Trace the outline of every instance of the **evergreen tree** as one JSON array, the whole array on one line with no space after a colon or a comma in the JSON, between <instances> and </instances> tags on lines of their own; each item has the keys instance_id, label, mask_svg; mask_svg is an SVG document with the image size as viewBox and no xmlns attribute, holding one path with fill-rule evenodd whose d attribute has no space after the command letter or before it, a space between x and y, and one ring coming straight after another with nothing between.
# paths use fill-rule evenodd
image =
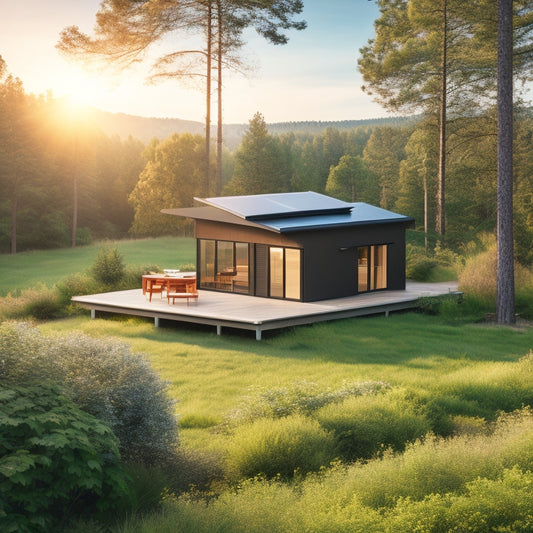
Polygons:
<instances>
[{"instance_id":1,"label":"evergreen tree","mask_svg":"<svg viewBox=\"0 0 533 533\"><path fill-rule=\"evenodd\" d=\"M225 193L233 195L247 195L283 192L289 190L290 170L284 163L283 153L278 139L270 135L263 117L260 113L256 113L250 123L249 129L245 134L241 143L235 155L235 168L232 179L228 184Z\"/></svg>"},{"instance_id":2,"label":"evergreen tree","mask_svg":"<svg viewBox=\"0 0 533 533\"><path fill-rule=\"evenodd\" d=\"M326 189L326 193L336 198L349 202L354 202L362 196L359 188L364 182L367 173L363 158L356 156L345 155L340 158L339 164L331 168L327 182Z\"/></svg>"}]
</instances>

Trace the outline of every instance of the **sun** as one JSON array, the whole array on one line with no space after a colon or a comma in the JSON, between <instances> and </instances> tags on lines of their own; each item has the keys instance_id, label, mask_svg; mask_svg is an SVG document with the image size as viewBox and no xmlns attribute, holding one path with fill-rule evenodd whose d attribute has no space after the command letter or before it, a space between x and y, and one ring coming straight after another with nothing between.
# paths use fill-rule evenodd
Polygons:
<instances>
[{"instance_id":1,"label":"sun","mask_svg":"<svg viewBox=\"0 0 533 533\"><path fill-rule=\"evenodd\" d=\"M66 98L75 106L98 106L99 104L109 91L109 89L104 78L95 74L86 72L82 68L74 66L70 66L56 79L54 90L55 95Z\"/></svg>"}]
</instances>

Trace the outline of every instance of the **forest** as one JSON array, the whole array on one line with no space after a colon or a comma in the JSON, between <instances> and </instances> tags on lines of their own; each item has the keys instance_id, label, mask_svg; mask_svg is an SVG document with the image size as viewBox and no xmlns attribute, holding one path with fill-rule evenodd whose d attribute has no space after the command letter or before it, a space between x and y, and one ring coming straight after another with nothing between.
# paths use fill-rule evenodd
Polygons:
<instances>
[{"instance_id":1,"label":"forest","mask_svg":"<svg viewBox=\"0 0 533 533\"><path fill-rule=\"evenodd\" d=\"M0 88L0 112L4 119L0 126L0 179L4 193L0 205L0 248L2 253L86 244L99 239L190 234L189 224L161 214L160 209L193 205L193 198L214 195L206 186L206 164L203 151L204 138L201 134L182 133L144 143L136 138L106 134L94 115L69 106L66 102L48 95L36 96L25 92L22 81L10 76L4 64ZM475 116L454 120L448 131L446 206L446 232L442 236L435 231L438 139L436 124L430 118L394 119L351 127L314 124L286 123L286 132L272 133L260 113L253 116L235 151L224 147L222 171L223 194L250 194L311 190L351 201L367 202L414 217L417 229L428 235L431 250L438 240L440 245L459 251L485 233L494 231L496 220L496 174L497 162L495 109L491 107ZM528 107L516 109L514 157L514 221L517 259L528 266L533 260L533 155L530 149L533 132L533 114ZM275 125L272 130L279 131L282 125ZM215 165L214 152L210 164Z\"/></svg>"}]
</instances>

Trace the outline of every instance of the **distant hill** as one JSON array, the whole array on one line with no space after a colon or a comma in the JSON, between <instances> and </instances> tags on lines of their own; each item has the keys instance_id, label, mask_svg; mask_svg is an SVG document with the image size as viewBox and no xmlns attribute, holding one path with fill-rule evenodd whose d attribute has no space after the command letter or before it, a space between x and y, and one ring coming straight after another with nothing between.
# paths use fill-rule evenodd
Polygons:
<instances>
[{"instance_id":1,"label":"distant hill","mask_svg":"<svg viewBox=\"0 0 533 533\"><path fill-rule=\"evenodd\" d=\"M155 137L163 140L174 133L204 134L204 124L200 122L170 118L152 118L142 117L120 113L112 113L94 109L94 119L104 133L110 136L119 135L122 139L131 136L147 143ZM268 125L268 129L271 134L282 134L292 132L297 133L318 134L330 127L342 130L353 129L361 126L406 125L413 121L413 117L392 117L372 119L336 121L308 121L273 123ZM223 128L224 145L233 150L238 146L244 133L248 128L249 124L226 124ZM216 125L212 125L211 135L216 137Z\"/></svg>"}]
</instances>

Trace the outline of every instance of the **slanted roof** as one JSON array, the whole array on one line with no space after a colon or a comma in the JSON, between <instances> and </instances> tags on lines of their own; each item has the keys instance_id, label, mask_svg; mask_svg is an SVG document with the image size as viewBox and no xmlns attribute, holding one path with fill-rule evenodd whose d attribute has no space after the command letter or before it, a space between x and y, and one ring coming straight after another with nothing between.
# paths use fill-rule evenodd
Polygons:
<instances>
[{"instance_id":1,"label":"slanted roof","mask_svg":"<svg viewBox=\"0 0 533 533\"><path fill-rule=\"evenodd\" d=\"M171 209L162 210L163 213L181 216L194 219L227 223L257 228L278 233L285 233L350 226L371 225L389 223L397 223L412 224L412 218L364 203L348 203L327 196L312 192L290 193L195 199L208 205L203 207Z\"/></svg>"},{"instance_id":2,"label":"slanted roof","mask_svg":"<svg viewBox=\"0 0 533 533\"><path fill-rule=\"evenodd\" d=\"M351 204L342 201L334 198L310 191L304 192L281 193L210 198L194 198L199 201L206 204L229 212L247 220L257 220L284 217L305 216L338 213L348 213L352 208Z\"/></svg>"},{"instance_id":3,"label":"slanted roof","mask_svg":"<svg viewBox=\"0 0 533 533\"><path fill-rule=\"evenodd\" d=\"M280 233L285 233L297 231L305 231L346 226L370 225L379 224L400 222L409 223L413 222L413 218L402 215L368 204L359 202L349 204L351 209L348 213L335 213L320 215L267 219L261 220L260 224Z\"/></svg>"}]
</instances>

